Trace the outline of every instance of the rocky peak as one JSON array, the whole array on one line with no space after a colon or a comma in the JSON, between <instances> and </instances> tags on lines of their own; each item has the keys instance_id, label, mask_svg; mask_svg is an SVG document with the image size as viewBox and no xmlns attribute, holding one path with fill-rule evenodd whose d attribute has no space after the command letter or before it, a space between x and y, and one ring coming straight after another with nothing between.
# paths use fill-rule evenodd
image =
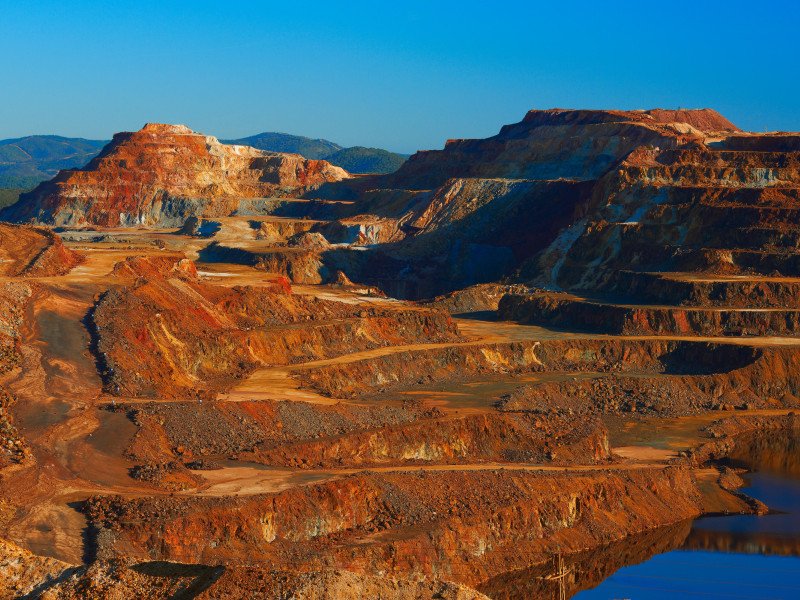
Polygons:
<instances>
[{"instance_id":1,"label":"rocky peak","mask_svg":"<svg viewBox=\"0 0 800 600\"><path fill-rule=\"evenodd\" d=\"M349 177L347 172L324 161L305 160L301 155L267 152L244 146L230 146L221 143L214 137L195 132L184 125L148 123L140 131L118 133L99 155L82 168L62 171L54 178L21 197L19 202L0 213L0 218L17 222L32 222L71 226L85 224L105 226L133 226L140 225L171 226L183 224L189 216L207 217L228 215L242 208L258 212L258 206L252 207L252 199L296 196L327 182L336 181Z\"/></svg>"},{"instance_id":2,"label":"rocky peak","mask_svg":"<svg viewBox=\"0 0 800 600\"><path fill-rule=\"evenodd\" d=\"M156 123L148 123L139 131L142 133L165 134L191 134L198 135L198 134L185 125L175 125Z\"/></svg>"},{"instance_id":3,"label":"rocky peak","mask_svg":"<svg viewBox=\"0 0 800 600\"><path fill-rule=\"evenodd\" d=\"M523 119L522 123L538 126L593 125L613 123L639 123L653 125L657 124L680 123L687 124L698 130L705 132L736 131L742 131L714 110L710 109L685 109L617 110L593 110L549 109L547 110L530 110ZM516 125L510 125L503 129L514 129Z\"/></svg>"}]
</instances>

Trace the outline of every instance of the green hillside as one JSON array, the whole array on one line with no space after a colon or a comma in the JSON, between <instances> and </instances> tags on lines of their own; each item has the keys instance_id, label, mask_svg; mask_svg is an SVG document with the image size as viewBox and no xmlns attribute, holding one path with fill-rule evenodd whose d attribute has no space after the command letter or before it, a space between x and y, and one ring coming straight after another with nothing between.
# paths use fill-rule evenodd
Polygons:
<instances>
[{"instance_id":1,"label":"green hillside","mask_svg":"<svg viewBox=\"0 0 800 600\"><path fill-rule=\"evenodd\" d=\"M341 167L351 173L375 173L382 174L395 172L406 160L405 156L382 149L356 146L345 148L325 157L328 162Z\"/></svg>"},{"instance_id":2,"label":"green hillside","mask_svg":"<svg viewBox=\"0 0 800 600\"><path fill-rule=\"evenodd\" d=\"M408 157L381 149L358 146L347 148L326 140L273 132L266 132L249 137L232 140L220 140L224 143L246 145L267 151L278 152L297 153L309 159L325 160L352 173L389 173L395 171Z\"/></svg>"},{"instance_id":3,"label":"green hillside","mask_svg":"<svg viewBox=\"0 0 800 600\"><path fill-rule=\"evenodd\" d=\"M224 143L249 146L259 149L273 152L294 153L300 154L309 159L323 159L327 156L342 149L342 146L323 139L314 139L282 133L272 132L265 132L248 137L231 140L220 140Z\"/></svg>"},{"instance_id":4,"label":"green hillside","mask_svg":"<svg viewBox=\"0 0 800 600\"><path fill-rule=\"evenodd\" d=\"M33 188L28 187L24 188L13 187L9 188L0 188L0 209L15 203L18 199L20 194L29 191Z\"/></svg>"},{"instance_id":5,"label":"green hillside","mask_svg":"<svg viewBox=\"0 0 800 600\"><path fill-rule=\"evenodd\" d=\"M82 139L48 135L37 135L21 138L0 140L0 187L5 188L33 186L39 182L50 179L61 169L74 168L83 166L100 151L107 141Z\"/></svg>"}]
</instances>

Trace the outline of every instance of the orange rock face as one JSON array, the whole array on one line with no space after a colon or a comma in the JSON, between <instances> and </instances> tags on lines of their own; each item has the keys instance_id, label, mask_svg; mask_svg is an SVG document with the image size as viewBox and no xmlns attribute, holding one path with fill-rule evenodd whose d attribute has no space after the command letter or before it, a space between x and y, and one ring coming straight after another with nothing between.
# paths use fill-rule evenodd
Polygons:
<instances>
[{"instance_id":1,"label":"orange rock face","mask_svg":"<svg viewBox=\"0 0 800 600\"><path fill-rule=\"evenodd\" d=\"M290 364L299 360L327 358L380 345L401 345L413 340L435 342L460 340L451 318L442 311L426 309L364 309L359 306L290 294L291 286L281 281L268 286L227 288L197 281L193 264L188 261L132 258L115 266L113 273L126 283L106 291L93 314L94 332L102 359L108 392L135 396L213 396L249 374L260 364Z\"/></svg>"},{"instance_id":2,"label":"orange rock face","mask_svg":"<svg viewBox=\"0 0 800 600\"><path fill-rule=\"evenodd\" d=\"M276 196L290 196L330 181L336 181L349 177L345 171L324 161L308 160L299 155L267 152L248 147L221 144L216 138L197 133L182 125L148 124L138 132L118 133L96 158L82 169L61 171L53 180L42 184L0 215L4 220L71 226L85 224L108 226L160 225L171 226L181 224L190 216L223 216L238 210L258 212L258 205L253 199Z\"/></svg>"},{"instance_id":3,"label":"orange rock face","mask_svg":"<svg viewBox=\"0 0 800 600\"><path fill-rule=\"evenodd\" d=\"M28 227L21 227L0 223L0 276L12 277L51 276L64 274L82 261L82 257L77 253L65 248L59 237L48 230Z\"/></svg>"},{"instance_id":4,"label":"orange rock face","mask_svg":"<svg viewBox=\"0 0 800 600\"><path fill-rule=\"evenodd\" d=\"M484 139L450 139L443 150L417 152L394 174L388 177L390 189L435 189L451 178L494 178L540 180L588 180L598 178L615 162L641 146L675 147L684 135L717 132L728 134L741 131L716 112L710 109L669 111L665 110L636 111L566 110L530 110L521 122L504 126L496 136Z\"/></svg>"}]
</instances>

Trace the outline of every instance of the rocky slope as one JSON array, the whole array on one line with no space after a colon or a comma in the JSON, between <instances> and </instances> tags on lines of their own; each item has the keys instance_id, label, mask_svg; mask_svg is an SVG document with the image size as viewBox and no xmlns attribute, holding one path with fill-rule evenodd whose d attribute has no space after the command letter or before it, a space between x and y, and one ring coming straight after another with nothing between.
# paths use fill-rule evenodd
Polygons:
<instances>
[{"instance_id":1,"label":"rocky slope","mask_svg":"<svg viewBox=\"0 0 800 600\"><path fill-rule=\"evenodd\" d=\"M274 567L289 566L297 571L347 569L373 575L379 574L419 579L436 577L477 587L497 575L549 562L553 552L575 553L668 523L676 523L705 512L708 508L694 478L685 469L673 468L655 471L543 473L523 470L435 472L360 473L336 480L274 494L235 498L144 498L100 497L89 499L84 508L97 533L98 552L102 558L121 554L204 564L269 563ZM719 508L750 512L754 508L736 494L719 489Z\"/></svg>"},{"instance_id":2,"label":"rocky slope","mask_svg":"<svg viewBox=\"0 0 800 600\"><path fill-rule=\"evenodd\" d=\"M702 139L750 139L712 109L671 111L661 110L639 111L562 110L530 111L520 123L504 126L496 136L482 140L449 140L443 150L417 152L393 174L371 181L369 190L357 191L352 210L384 218L383 227L402 232L402 236L392 235L392 240L400 243L374 250L397 260L395 268L378 274L354 264L346 274L355 280L383 280L388 288L397 279L413 281L413 287L396 289L408 297L427 297L506 276L553 244L557 248L576 235L571 228L609 194L604 182L624 162L643 153L677 153Z\"/></svg>"},{"instance_id":3,"label":"rocky slope","mask_svg":"<svg viewBox=\"0 0 800 600\"><path fill-rule=\"evenodd\" d=\"M16 599L40 598L50 600L102 600L122 598L142 598L167 600L179 598L202 600L237 600L243 598L295 597L310 600L333 600L377 597L389 600L423 600L436 598L451 600L487 600L485 596L465 586L443 581L418 581L372 576L345 571L308 573L269 569L264 567L209 566L130 559L99 561L89 566L76 567L53 559L36 556L13 544L0 540L0 592L3 598Z\"/></svg>"},{"instance_id":4,"label":"rocky slope","mask_svg":"<svg viewBox=\"0 0 800 600\"><path fill-rule=\"evenodd\" d=\"M212 397L264 364L289 364L306 360L328 358L355 351L416 341L442 342L459 340L458 331L447 313L430 309L364 308L356 305L291 294L279 285L228 288L199 282L192 263L187 261L174 264L136 258L117 265L113 272L124 282L106 291L91 314L98 356L109 393L129 396Z\"/></svg>"},{"instance_id":5,"label":"rocky slope","mask_svg":"<svg viewBox=\"0 0 800 600\"><path fill-rule=\"evenodd\" d=\"M0 276L11 277L28 277L61 275L67 272L82 261L81 255L64 247L60 238L48 230L28 227L15 226L0 222Z\"/></svg>"},{"instance_id":6,"label":"rocky slope","mask_svg":"<svg viewBox=\"0 0 800 600\"><path fill-rule=\"evenodd\" d=\"M318 198L264 198L260 217L198 215L178 232L101 229L63 232L86 256L85 265L64 275L20 282L44 238L37 230L14 228L25 235L0 289L0 381L16 398L0 396L3 414L0 494L0 537L83 566L69 567L0 544L0 593L62 597L397 597L478 597L463 584L496 598L554 595L553 565L564 561L579 571L562 580L570 593L593 584L623 564L678 546L687 536L688 521L702 514L764 512L767 507L734 491L742 482L728 466L744 453L797 470L797 408L800 404L800 357L795 210L797 136L744 134L713 111L553 111L536 111L488 140L452 141L444 150L419 154L392 176L351 178L295 189ZM160 145L136 177L172 177L197 196L203 169L186 174L185 148L217 148L201 135L172 132L181 143ZM400 302L371 289L370 283L411 296L460 290L423 303ZM228 187L203 199L248 210ZM230 168L242 186L269 184ZM519 270L517 281L464 287L465 283L510 278ZM170 169L154 176L149 169L159 163ZM731 413L742 417L707 426ZM491 312L518 323L493 321Z\"/></svg>"},{"instance_id":7,"label":"rocky slope","mask_svg":"<svg viewBox=\"0 0 800 600\"><path fill-rule=\"evenodd\" d=\"M217 216L230 214L237 210L259 211L258 203L248 199L295 195L326 182L340 180L349 176L345 171L324 161L307 160L298 155L261 151L245 146L225 146L212 137L197 133L182 125L147 124L139 132L118 133L98 156L81 169L61 171L53 180L45 182L0 214L1 219L19 222L31 221L61 226L87 224L110 226L181 226L189 216Z\"/></svg>"}]
</instances>

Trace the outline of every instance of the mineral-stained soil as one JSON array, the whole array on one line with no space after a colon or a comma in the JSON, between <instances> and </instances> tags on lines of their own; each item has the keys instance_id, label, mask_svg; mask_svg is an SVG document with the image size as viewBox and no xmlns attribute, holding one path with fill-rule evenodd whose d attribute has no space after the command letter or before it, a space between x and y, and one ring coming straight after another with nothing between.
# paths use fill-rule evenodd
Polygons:
<instances>
[{"instance_id":1,"label":"mineral-stained soil","mask_svg":"<svg viewBox=\"0 0 800 600\"><path fill-rule=\"evenodd\" d=\"M15 226L0 222L0 276L7 277L29 277L58 275L63 274L81 262L82 258L79 254L65 248L60 238L49 230L38 228Z\"/></svg>"},{"instance_id":2,"label":"mineral-stained soil","mask_svg":"<svg viewBox=\"0 0 800 600\"><path fill-rule=\"evenodd\" d=\"M299 570L348 569L416 578L438 572L443 578L476 586L499 574L546 562L557 546L566 554L618 540L665 522L674 523L702 513L702 499L690 472L677 468L654 471L539 473L524 470L399 473L359 473L343 479L265 496L193 500L172 498L132 500L99 496L88 501L85 510L96 528L99 556L123 553L189 563L214 563L244 560L291 566ZM726 502L729 511L749 510L744 500L728 492Z\"/></svg>"},{"instance_id":3,"label":"mineral-stained soil","mask_svg":"<svg viewBox=\"0 0 800 600\"><path fill-rule=\"evenodd\" d=\"M589 588L625 565L680 546L738 548L736 539L713 541L688 531L700 515L765 512L770 508L739 493L742 458L796 470L800 377L798 212L798 135L744 133L713 110L589 111L535 111L486 140L450 140L443 150L418 153L391 176L350 177L318 161L227 146L181 127L150 125L138 133L119 134L96 160L40 186L2 216L57 225L56 230L0 225L0 538L0 596L14 598L486 598L548 597Z\"/></svg>"},{"instance_id":4,"label":"mineral-stained soil","mask_svg":"<svg viewBox=\"0 0 800 600\"><path fill-rule=\"evenodd\" d=\"M19 350L19 341L25 307L32 293L32 286L26 282L2 282L0 286L0 378L18 368L22 359ZM0 384L0 469L9 465L22 462L25 457L26 445L18 430L14 425L11 409L15 401L14 396ZM0 522L3 521L3 510L0 506Z\"/></svg>"},{"instance_id":5,"label":"mineral-stained soil","mask_svg":"<svg viewBox=\"0 0 800 600\"><path fill-rule=\"evenodd\" d=\"M287 293L281 286L239 287L222 287L205 284L194 279L194 268L180 263L170 268L164 276L154 273L114 287L103 294L91 316L98 356L109 392L125 396L210 397L230 388L235 381L250 374L261 364L279 365L335 356L360 350L410 342L442 342L458 340L458 334L448 314L436 310L365 307ZM136 261L115 268L115 274L130 272Z\"/></svg>"},{"instance_id":6,"label":"mineral-stained soil","mask_svg":"<svg viewBox=\"0 0 800 600\"><path fill-rule=\"evenodd\" d=\"M20 222L32 221L57 225L90 224L108 226L124 225L181 226L189 216L204 217L225 216L239 209L251 209L259 204L241 200L290 195L326 182L340 180L349 176L345 171L324 161L308 160L299 155L268 152L244 146L229 146L220 143L216 138L197 133L182 125L151 124L136 132L118 133L99 155L82 168L62 171L53 180L43 183L0 215L5 220Z\"/></svg>"},{"instance_id":7,"label":"mineral-stained soil","mask_svg":"<svg viewBox=\"0 0 800 600\"><path fill-rule=\"evenodd\" d=\"M127 558L96 562L90 566L78 567L52 559L38 557L11 543L0 541L0 593L7 598L24 598L39 597L51 600L104 600L110 598L141 598L169 600L177 598L193 598L199 600L237 600L243 598L301 597L311 600L356 600L365 596L395 600L421 600L438 598L450 600L483 600L485 596L465 586L441 581L416 581L372 576L345 571L305 572L288 569L277 570L261 567L187 565Z\"/></svg>"}]
</instances>

